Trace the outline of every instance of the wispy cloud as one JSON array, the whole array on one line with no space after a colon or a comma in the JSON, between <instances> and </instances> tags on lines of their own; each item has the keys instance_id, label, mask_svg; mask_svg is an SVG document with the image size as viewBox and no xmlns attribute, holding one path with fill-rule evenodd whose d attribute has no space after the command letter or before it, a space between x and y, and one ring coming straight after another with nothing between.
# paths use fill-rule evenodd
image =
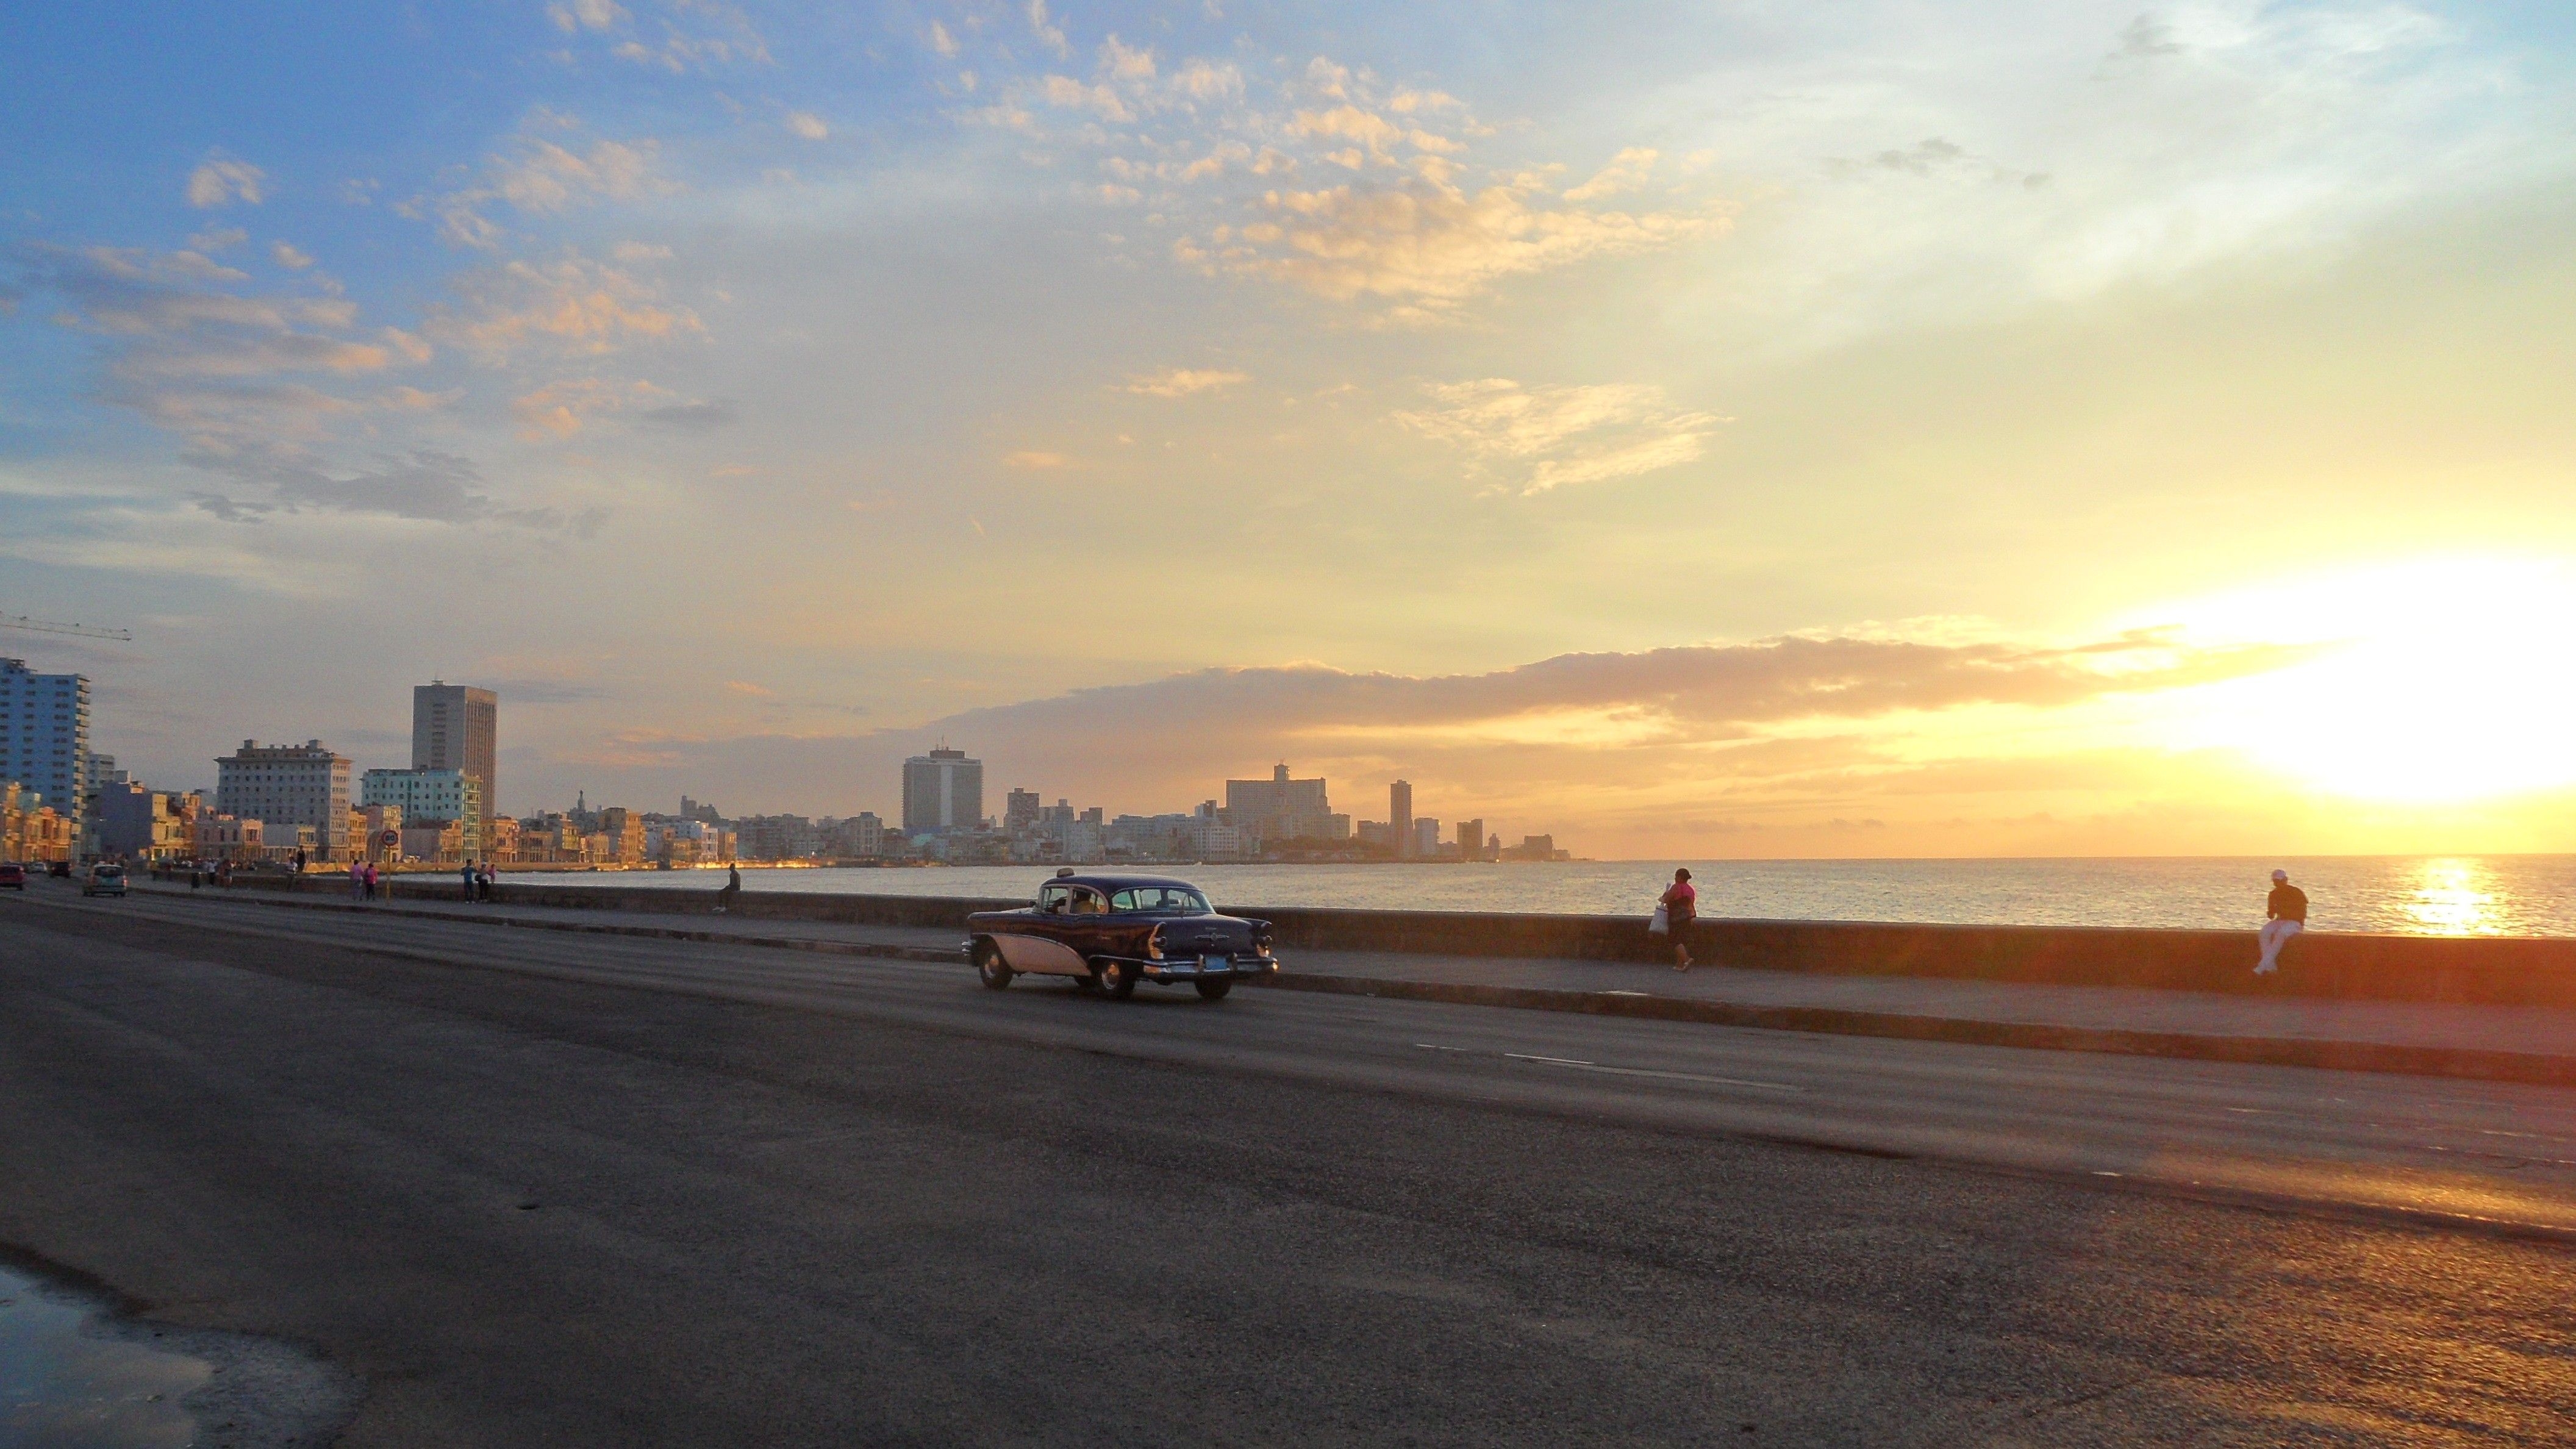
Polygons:
<instances>
[{"instance_id":1,"label":"wispy cloud","mask_svg":"<svg viewBox=\"0 0 2576 1449\"><path fill-rule=\"evenodd\" d=\"M1395 412L1394 419L1414 432L1464 450L1479 467L1507 473L1523 492L1533 494L1561 486L1601 482L1694 461L1702 455L1705 439L1723 421L1712 414L1670 408L1661 389L1647 385L1524 385L1507 378L1429 385L1436 407Z\"/></svg>"},{"instance_id":2,"label":"wispy cloud","mask_svg":"<svg viewBox=\"0 0 2576 1449\"><path fill-rule=\"evenodd\" d=\"M1250 380L1248 374L1227 369L1194 369L1170 368L1160 372L1132 379L1124 389L1130 393L1167 398L1179 398L1202 392L1221 390Z\"/></svg>"},{"instance_id":3,"label":"wispy cloud","mask_svg":"<svg viewBox=\"0 0 2576 1449\"><path fill-rule=\"evenodd\" d=\"M237 202L259 205L265 198L266 174L260 167L213 152L190 173L185 190L189 204L202 209L222 207Z\"/></svg>"}]
</instances>

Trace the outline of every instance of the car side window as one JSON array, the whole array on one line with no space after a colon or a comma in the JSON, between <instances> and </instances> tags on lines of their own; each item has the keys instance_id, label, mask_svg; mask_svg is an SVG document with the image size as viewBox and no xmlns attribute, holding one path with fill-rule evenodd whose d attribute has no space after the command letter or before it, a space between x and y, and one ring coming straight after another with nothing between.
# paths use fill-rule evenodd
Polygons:
<instances>
[{"instance_id":1,"label":"car side window","mask_svg":"<svg viewBox=\"0 0 2576 1449\"><path fill-rule=\"evenodd\" d=\"M1038 898L1038 909L1044 913L1054 913L1064 911L1069 893L1066 887L1050 885L1042 888Z\"/></svg>"},{"instance_id":2,"label":"car side window","mask_svg":"<svg viewBox=\"0 0 2576 1449\"><path fill-rule=\"evenodd\" d=\"M1110 899L1110 909L1114 912L1132 912L1146 907L1140 898L1144 893L1131 888L1115 892Z\"/></svg>"},{"instance_id":3,"label":"car side window","mask_svg":"<svg viewBox=\"0 0 2576 1449\"><path fill-rule=\"evenodd\" d=\"M1108 909L1107 903L1097 891L1078 887L1072 892L1074 912L1080 914L1105 914Z\"/></svg>"}]
</instances>

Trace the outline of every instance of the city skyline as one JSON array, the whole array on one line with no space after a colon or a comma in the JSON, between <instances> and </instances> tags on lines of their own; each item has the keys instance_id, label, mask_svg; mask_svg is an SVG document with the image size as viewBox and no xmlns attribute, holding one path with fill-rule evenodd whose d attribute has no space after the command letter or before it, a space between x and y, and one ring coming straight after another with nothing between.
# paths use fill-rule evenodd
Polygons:
<instances>
[{"instance_id":1,"label":"city skyline","mask_svg":"<svg viewBox=\"0 0 2576 1449\"><path fill-rule=\"evenodd\" d=\"M529 2L477 11L280 13L187 5L141 30L31 15L0 115L28 143L0 157L0 611L128 626L133 641L13 636L34 669L93 680L94 745L145 779L201 789L227 741L322 739L367 767L405 763L409 732L382 704L425 679L476 679L508 700L495 803L714 796L743 811L892 812L881 783L945 736L1065 795L1181 810L1249 762L1287 758L1370 795L1403 778L1454 817L1538 821L1610 858L2576 850L2575 684L2546 667L2576 616L2576 366L2558 340L2576 330L2576 21L2558 9L2373 0L1706 11L1159 7L750 8Z\"/></svg>"}]
</instances>

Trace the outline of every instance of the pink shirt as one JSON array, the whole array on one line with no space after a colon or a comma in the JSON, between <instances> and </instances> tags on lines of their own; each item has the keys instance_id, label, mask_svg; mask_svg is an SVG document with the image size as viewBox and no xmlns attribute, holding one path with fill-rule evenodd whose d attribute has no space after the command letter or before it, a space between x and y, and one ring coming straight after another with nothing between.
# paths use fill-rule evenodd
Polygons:
<instances>
[{"instance_id":1,"label":"pink shirt","mask_svg":"<svg viewBox=\"0 0 2576 1449\"><path fill-rule=\"evenodd\" d=\"M1695 918L1696 889L1688 882L1675 882L1661 898L1669 917Z\"/></svg>"}]
</instances>

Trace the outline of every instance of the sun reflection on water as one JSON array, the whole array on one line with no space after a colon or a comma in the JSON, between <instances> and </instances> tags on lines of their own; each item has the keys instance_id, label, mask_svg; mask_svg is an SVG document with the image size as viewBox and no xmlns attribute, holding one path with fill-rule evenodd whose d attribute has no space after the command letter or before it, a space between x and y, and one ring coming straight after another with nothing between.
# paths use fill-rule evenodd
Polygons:
<instances>
[{"instance_id":1,"label":"sun reflection on water","mask_svg":"<svg viewBox=\"0 0 2576 1449\"><path fill-rule=\"evenodd\" d=\"M2485 863L2474 860L2439 858L2423 861L2411 899L2404 909L2418 932L2442 935L2497 934L2504 928L2494 908L2496 899Z\"/></svg>"}]
</instances>

